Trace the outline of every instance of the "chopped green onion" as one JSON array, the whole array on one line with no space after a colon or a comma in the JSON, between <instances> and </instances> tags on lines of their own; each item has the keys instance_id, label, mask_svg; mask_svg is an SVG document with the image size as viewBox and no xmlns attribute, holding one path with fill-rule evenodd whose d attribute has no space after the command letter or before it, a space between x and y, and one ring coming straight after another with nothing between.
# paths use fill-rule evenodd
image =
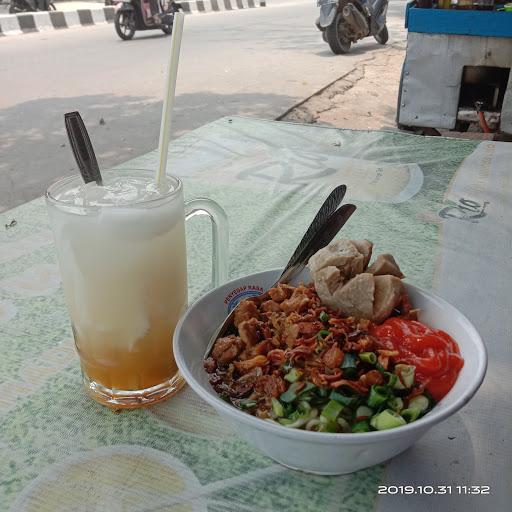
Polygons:
<instances>
[{"instance_id":1,"label":"chopped green onion","mask_svg":"<svg viewBox=\"0 0 512 512\"><path fill-rule=\"evenodd\" d=\"M402 382L401 382L400 378L397 378L397 380L394 385L394 390L398 390L401 391L406 389Z\"/></svg>"},{"instance_id":2,"label":"chopped green onion","mask_svg":"<svg viewBox=\"0 0 512 512\"><path fill-rule=\"evenodd\" d=\"M372 385L369 396L367 400L367 405L371 407L377 407L383 403L386 402L390 395L388 388L384 386Z\"/></svg>"},{"instance_id":3,"label":"chopped green onion","mask_svg":"<svg viewBox=\"0 0 512 512\"><path fill-rule=\"evenodd\" d=\"M350 425L347 420L341 417L339 417L336 421L336 422L339 426L342 432L346 433L351 432L351 428Z\"/></svg>"},{"instance_id":4,"label":"chopped green onion","mask_svg":"<svg viewBox=\"0 0 512 512\"><path fill-rule=\"evenodd\" d=\"M306 401L300 401L297 409L302 415L309 415L309 414L312 409L311 405Z\"/></svg>"},{"instance_id":5,"label":"chopped green onion","mask_svg":"<svg viewBox=\"0 0 512 512\"><path fill-rule=\"evenodd\" d=\"M313 395L310 400L308 400L312 405L312 406L321 408L328 402L328 398L318 398L317 396ZM300 400L304 399L302 396ZM307 395L305 398L309 398Z\"/></svg>"},{"instance_id":6,"label":"chopped green onion","mask_svg":"<svg viewBox=\"0 0 512 512\"><path fill-rule=\"evenodd\" d=\"M357 360L356 356L350 353L345 353L344 356L343 361L341 365L341 369L353 368L355 369L357 364Z\"/></svg>"},{"instance_id":7,"label":"chopped green onion","mask_svg":"<svg viewBox=\"0 0 512 512\"><path fill-rule=\"evenodd\" d=\"M341 365L341 369L343 370L343 376L346 378L353 378L357 376L357 360L358 360L356 356L350 353L345 353L344 356L343 361Z\"/></svg>"},{"instance_id":8,"label":"chopped green onion","mask_svg":"<svg viewBox=\"0 0 512 512\"><path fill-rule=\"evenodd\" d=\"M284 377L284 379L291 383L295 382L300 379L303 373L302 371L296 368L292 368Z\"/></svg>"},{"instance_id":9,"label":"chopped green onion","mask_svg":"<svg viewBox=\"0 0 512 512\"><path fill-rule=\"evenodd\" d=\"M335 433L338 432L338 424L334 421L330 421L324 416L320 416L320 424L318 427L318 432L331 432Z\"/></svg>"},{"instance_id":10,"label":"chopped green onion","mask_svg":"<svg viewBox=\"0 0 512 512\"><path fill-rule=\"evenodd\" d=\"M333 390L330 394L329 397L331 400L335 400L339 402L344 405L349 405L353 404L357 401L357 397L348 397L338 392Z\"/></svg>"},{"instance_id":11,"label":"chopped green onion","mask_svg":"<svg viewBox=\"0 0 512 512\"><path fill-rule=\"evenodd\" d=\"M298 395L299 397L300 395L302 400L302 396L306 394L317 389L317 386L310 382L306 382L306 384L302 390L298 393Z\"/></svg>"},{"instance_id":12,"label":"chopped green onion","mask_svg":"<svg viewBox=\"0 0 512 512\"><path fill-rule=\"evenodd\" d=\"M243 399L239 401L239 405L241 409L249 409L254 407L257 405L257 401L249 399Z\"/></svg>"},{"instance_id":13,"label":"chopped green onion","mask_svg":"<svg viewBox=\"0 0 512 512\"><path fill-rule=\"evenodd\" d=\"M371 417L374 413L373 409L363 405L360 405L356 410L355 416L357 421L363 420Z\"/></svg>"},{"instance_id":14,"label":"chopped green onion","mask_svg":"<svg viewBox=\"0 0 512 512\"><path fill-rule=\"evenodd\" d=\"M393 396L388 400L387 404L390 408L396 412L400 412L404 407L404 403L402 399L402 398Z\"/></svg>"},{"instance_id":15,"label":"chopped green onion","mask_svg":"<svg viewBox=\"0 0 512 512\"><path fill-rule=\"evenodd\" d=\"M282 403L283 408L284 412L284 417L288 417L295 411L293 403Z\"/></svg>"},{"instance_id":16,"label":"chopped green onion","mask_svg":"<svg viewBox=\"0 0 512 512\"><path fill-rule=\"evenodd\" d=\"M337 433L338 431L337 424L333 422L321 422L318 429L319 432Z\"/></svg>"},{"instance_id":17,"label":"chopped green onion","mask_svg":"<svg viewBox=\"0 0 512 512\"><path fill-rule=\"evenodd\" d=\"M316 392L319 397L322 398L326 398L329 394L329 389L325 388L318 388Z\"/></svg>"},{"instance_id":18,"label":"chopped green onion","mask_svg":"<svg viewBox=\"0 0 512 512\"><path fill-rule=\"evenodd\" d=\"M282 368L284 372L289 372L293 367L292 363L290 361L286 361L283 365Z\"/></svg>"},{"instance_id":19,"label":"chopped green onion","mask_svg":"<svg viewBox=\"0 0 512 512\"><path fill-rule=\"evenodd\" d=\"M427 397L423 395L419 395L409 400L408 404L408 408L413 408L417 409L421 412L422 412L426 411L429 407L430 403Z\"/></svg>"},{"instance_id":20,"label":"chopped green onion","mask_svg":"<svg viewBox=\"0 0 512 512\"><path fill-rule=\"evenodd\" d=\"M421 412L419 409L415 408L408 408L403 410L402 410L400 414L407 422L408 423L410 423L414 421L420 416Z\"/></svg>"},{"instance_id":21,"label":"chopped green onion","mask_svg":"<svg viewBox=\"0 0 512 512\"><path fill-rule=\"evenodd\" d=\"M304 416L298 409L294 409L292 413L287 416L287 419L293 422L294 421L304 418Z\"/></svg>"},{"instance_id":22,"label":"chopped green onion","mask_svg":"<svg viewBox=\"0 0 512 512\"><path fill-rule=\"evenodd\" d=\"M401 426L406 424L406 420L401 416L395 412L389 409L386 409L372 417L370 422L371 426L378 430L384 430L393 428Z\"/></svg>"},{"instance_id":23,"label":"chopped green onion","mask_svg":"<svg viewBox=\"0 0 512 512\"><path fill-rule=\"evenodd\" d=\"M386 385L392 388L394 388L397 382L398 378L398 376L397 375L386 371L387 372L383 372L384 377L388 378L387 379Z\"/></svg>"},{"instance_id":24,"label":"chopped green onion","mask_svg":"<svg viewBox=\"0 0 512 512\"><path fill-rule=\"evenodd\" d=\"M363 352L359 354L359 356L360 360L366 363L369 363L373 365L377 362L377 357L375 353L373 352Z\"/></svg>"},{"instance_id":25,"label":"chopped green onion","mask_svg":"<svg viewBox=\"0 0 512 512\"><path fill-rule=\"evenodd\" d=\"M300 428L304 426L308 421L308 419L301 418L292 420L292 419L283 418L279 418L278 421L280 424L289 428Z\"/></svg>"},{"instance_id":26,"label":"chopped green onion","mask_svg":"<svg viewBox=\"0 0 512 512\"><path fill-rule=\"evenodd\" d=\"M296 382L294 384L293 382L285 392L281 394L279 398L281 402L289 403L294 401L297 397L297 391L299 387L302 383Z\"/></svg>"},{"instance_id":27,"label":"chopped green onion","mask_svg":"<svg viewBox=\"0 0 512 512\"><path fill-rule=\"evenodd\" d=\"M423 394L429 401L430 408L433 408L437 403L437 401L435 400L427 389L423 389Z\"/></svg>"},{"instance_id":28,"label":"chopped green onion","mask_svg":"<svg viewBox=\"0 0 512 512\"><path fill-rule=\"evenodd\" d=\"M275 416L279 418L284 416L285 415L283 405L276 398L272 397L272 410Z\"/></svg>"},{"instance_id":29,"label":"chopped green onion","mask_svg":"<svg viewBox=\"0 0 512 512\"><path fill-rule=\"evenodd\" d=\"M398 376L397 380L394 387L397 389L411 388L414 382L415 370L415 366L411 365L401 364L397 364L395 367L395 372Z\"/></svg>"},{"instance_id":30,"label":"chopped green onion","mask_svg":"<svg viewBox=\"0 0 512 512\"><path fill-rule=\"evenodd\" d=\"M370 430L370 424L368 420L363 420L355 423L352 427L352 432L355 433L369 432Z\"/></svg>"},{"instance_id":31,"label":"chopped green onion","mask_svg":"<svg viewBox=\"0 0 512 512\"><path fill-rule=\"evenodd\" d=\"M322 311L319 316L319 320L324 323L327 323L329 319L329 315L324 311Z\"/></svg>"},{"instance_id":32,"label":"chopped green onion","mask_svg":"<svg viewBox=\"0 0 512 512\"><path fill-rule=\"evenodd\" d=\"M310 400L312 397L311 391L318 389L315 385L310 382L306 382L305 386L299 391L300 386L302 386L304 382L293 382L285 392L280 395L279 400L285 403L290 403L299 397L301 397L301 400ZM309 393L311 396L304 396Z\"/></svg>"},{"instance_id":33,"label":"chopped green onion","mask_svg":"<svg viewBox=\"0 0 512 512\"><path fill-rule=\"evenodd\" d=\"M335 422L341 412L344 406L338 402L334 400L330 400L326 406L322 409L321 416L330 422Z\"/></svg>"},{"instance_id":34,"label":"chopped green onion","mask_svg":"<svg viewBox=\"0 0 512 512\"><path fill-rule=\"evenodd\" d=\"M329 337L330 332L327 330L320 330L317 334L317 340L319 341L323 341L328 335Z\"/></svg>"},{"instance_id":35,"label":"chopped green onion","mask_svg":"<svg viewBox=\"0 0 512 512\"><path fill-rule=\"evenodd\" d=\"M318 409L314 409L306 402L300 402L297 408L292 413L288 415L286 419L292 422L299 420L309 420L317 417L318 413Z\"/></svg>"}]
</instances>

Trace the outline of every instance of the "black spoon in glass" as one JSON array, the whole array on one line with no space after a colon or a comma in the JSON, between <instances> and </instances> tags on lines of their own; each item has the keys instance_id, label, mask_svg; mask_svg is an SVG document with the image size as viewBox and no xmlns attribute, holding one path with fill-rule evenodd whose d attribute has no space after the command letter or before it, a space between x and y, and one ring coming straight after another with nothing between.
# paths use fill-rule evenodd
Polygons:
<instances>
[{"instance_id":1,"label":"black spoon in glass","mask_svg":"<svg viewBox=\"0 0 512 512\"><path fill-rule=\"evenodd\" d=\"M90 138L79 112L70 112L65 114L64 118L67 132L71 146L73 152L80 172L85 183L95 181L100 187L104 184Z\"/></svg>"}]
</instances>

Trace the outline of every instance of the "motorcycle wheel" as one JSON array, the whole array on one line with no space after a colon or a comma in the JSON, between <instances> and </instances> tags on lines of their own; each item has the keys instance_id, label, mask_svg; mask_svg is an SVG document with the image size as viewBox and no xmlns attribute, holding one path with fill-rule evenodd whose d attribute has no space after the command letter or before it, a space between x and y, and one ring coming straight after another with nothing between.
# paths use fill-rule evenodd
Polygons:
<instances>
[{"instance_id":1,"label":"motorcycle wheel","mask_svg":"<svg viewBox=\"0 0 512 512\"><path fill-rule=\"evenodd\" d=\"M389 35L388 30L386 25L384 25L384 26L380 32L374 36L374 37L378 44L385 45L389 39Z\"/></svg>"},{"instance_id":2,"label":"motorcycle wheel","mask_svg":"<svg viewBox=\"0 0 512 512\"><path fill-rule=\"evenodd\" d=\"M168 35L172 34L172 25L163 25L161 28L161 29L164 33L164 34Z\"/></svg>"},{"instance_id":3,"label":"motorcycle wheel","mask_svg":"<svg viewBox=\"0 0 512 512\"><path fill-rule=\"evenodd\" d=\"M325 36L330 48L334 54L344 54L349 52L351 45L351 41L344 37L343 32L343 26L344 22L343 17L338 13L334 21L330 26L326 28L325 32Z\"/></svg>"},{"instance_id":4,"label":"motorcycle wheel","mask_svg":"<svg viewBox=\"0 0 512 512\"><path fill-rule=\"evenodd\" d=\"M133 11L117 11L115 15L114 26L115 24L115 29L119 37L124 40L128 40L132 39L135 33L135 20Z\"/></svg>"}]
</instances>

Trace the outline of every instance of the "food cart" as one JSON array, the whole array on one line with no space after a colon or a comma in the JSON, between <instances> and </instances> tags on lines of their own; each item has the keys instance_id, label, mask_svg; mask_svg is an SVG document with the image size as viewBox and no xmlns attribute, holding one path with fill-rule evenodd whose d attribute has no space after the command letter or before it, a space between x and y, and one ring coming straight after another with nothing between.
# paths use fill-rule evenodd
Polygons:
<instances>
[{"instance_id":1,"label":"food cart","mask_svg":"<svg viewBox=\"0 0 512 512\"><path fill-rule=\"evenodd\" d=\"M463 131L474 129L485 132L493 132L506 137L512 135L512 81L509 76L512 65L512 12L507 12L508 7L489 10L464 9L422 8L415 4L408 4L405 26L408 30L407 49L402 72L398 101L397 120L399 127L416 129L423 128Z\"/></svg>"}]
</instances>

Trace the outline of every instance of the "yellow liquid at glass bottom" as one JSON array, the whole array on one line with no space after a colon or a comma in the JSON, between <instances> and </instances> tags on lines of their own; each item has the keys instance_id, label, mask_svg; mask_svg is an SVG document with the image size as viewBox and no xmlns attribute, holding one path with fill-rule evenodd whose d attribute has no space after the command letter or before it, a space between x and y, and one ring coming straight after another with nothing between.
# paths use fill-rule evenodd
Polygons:
<instances>
[{"instance_id":1,"label":"yellow liquid at glass bottom","mask_svg":"<svg viewBox=\"0 0 512 512\"><path fill-rule=\"evenodd\" d=\"M175 329L164 322L157 325L153 324L148 333L137 341L129 350L118 345L109 343L110 339L96 339L94 343L95 348L94 353L90 353L86 350L80 350L81 346L87 347L87 342L76 336L75 340L80 356L83 370L89 379L111 390L134 391L147 389L162 383L176 375L178 371L172 352L172 334Z\"/></svg>"}]
</instances>

